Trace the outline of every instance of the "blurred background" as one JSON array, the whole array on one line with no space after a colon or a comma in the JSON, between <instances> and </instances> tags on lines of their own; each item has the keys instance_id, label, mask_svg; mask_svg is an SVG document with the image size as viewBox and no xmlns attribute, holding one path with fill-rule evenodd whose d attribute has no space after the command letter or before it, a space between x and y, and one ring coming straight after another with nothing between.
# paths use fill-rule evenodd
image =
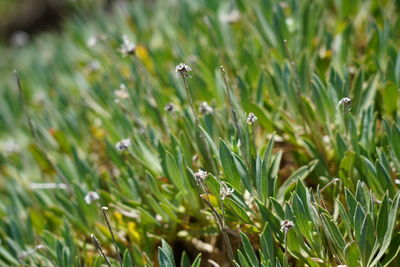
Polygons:
<instances>
[{"instance_id":1,"label":"blurred background","mask_svg":"<svg viewBox=\"0 0 400 267\"><path fill-rule=\"evenodd\" d=\"M60 29L62 22L68 18L71 18L78 13L90 16L92 10L101 8L107 10L111 10L114 6L128 0L0 0L0 42L4 44L18 46L27 43L32 36L44 31L56 31Z\"/></svg>"}]
</instances>

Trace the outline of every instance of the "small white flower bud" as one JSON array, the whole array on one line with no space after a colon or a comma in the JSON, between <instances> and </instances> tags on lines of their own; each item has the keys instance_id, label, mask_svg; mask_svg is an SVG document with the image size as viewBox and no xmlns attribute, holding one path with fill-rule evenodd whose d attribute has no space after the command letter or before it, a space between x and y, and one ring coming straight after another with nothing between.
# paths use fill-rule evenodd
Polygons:
<instances>
[{"instance_id":1,"label":"small white flower bud","mask_svg":"<svg viewBox=\"0 0 400 267\"><path fill-rule=\"evenodd\" d=\"M93 191L89 191L85 197L84 198L84 199L87 204L91 204L94 201L98 200L100 198L97 192Z\"/></svg>"},{"instance_id":2,"label":"small white flower bud","mask_svg":"<svg viewBox=\"0 0 400 267\"><path fill-rule=\"evenodd\" d=\"M247 123L251 125L255 123L256 122L258 118L256 117L254 113L250 112L248 115L247 119Z\"/></svg>"},{"instance_id":3,"label":"small white flower bud","mask_svg":"<svg viewBox=\"0 0 400 267\"><path fill-rule=\"evenodd\" d=\"M288 233L290 229L294 227L295 225L292 221L288 220L284 220L282 221L281 222L281 228L280 230L286 234Z\"/></svg>"},{"instance_id":4,"label":"small white flower bud","mask_svg":"<svg viewBox=\"0 0 400 267\"><path fill-rule=\"evenodd\" d=\"M175 69L175 73L177 77L190 77L189 71L190 73L191 69L188 65L187 65L183 63L181 63L177 65Z\"/></svg>"},{"instance_id":5,"label":"small white flower bud","mask_svg":"<svg viewBox=\"0 0 400 267\"><path fill-rule=\"evenodd\" d=\"M130 139L124 139L122 140L118 142L117 142L115 146L117 150L121 151L126 150L129 146L133 145L132 144Z\"/></svg>"}]
</instances>

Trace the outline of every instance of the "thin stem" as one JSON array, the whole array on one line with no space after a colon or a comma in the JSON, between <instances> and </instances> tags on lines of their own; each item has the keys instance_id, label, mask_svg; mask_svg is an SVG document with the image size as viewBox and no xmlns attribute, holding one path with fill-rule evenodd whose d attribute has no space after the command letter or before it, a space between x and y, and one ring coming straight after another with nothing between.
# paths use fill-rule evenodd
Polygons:
<instances>
[{"instance_id":1,"label":"thin stem","mask_svg":"<svg viewBox=\"0 0 400 267\"><path fill-rule=\"evenodd\" d=\"M250 127L250 137L252 145L251 152L251 156L255 157L256 153L256 145L255 141L254 124L253 122Z\"/></svg>"},{"instance_id":2,"label":"thin stem","mask_svg":"<svg viewBox=\"0 0 400 267\"><path fill-rule=\"evenodd\" d=\"M93 233L92 235L91 233L91 237L96 248L100 255L102 255L106 262L109 267L112 267L111 263L105 254L98 240Z\"/></svg>"},{"instance_id":3,"label":"thin stem","mask_svg":"<svg viewBox=\"0 0 400 267\"><path fill-rule=\"evenodd\" d=\"M228 97L228 99L232 114L234 123L238 137L240 141L242 146L246 145L239 125L239 122L234 105L233 103L231 90L229 86L227 81L226 74L225 70L223 66L220 66L220 70L222 75L225 87L226 93ZM246 153L243 153L245 158L246 162L249 163Z\"/></svg>"},{"instance_id":4,"label":"thin stem","mask_svg":"<svg viewBox=\"0 0 400 267\"><path fill-rule=\"evenodd\" d=\"M200 125L200 122L193 103L189 90L186 77L185 75L182 75L182 79L184 83L184 86L187 97L189 100L190 106L195 117L195 122L197 127L201 126Z\"/></svg>"},{"instance_id":5,"label":"thin stem","mask_svg":"<svg viewBox=\"0 0 400 267\"><path fill-rule=\"evenodd\" d=\"M19 76L18 72L14 69L13 73L15 77L18 89L24 115L26 118L26 122L27 120L28 127L32 136L36 142L40 151L46 160L52 167L56 172L58 176L64 182L67 187L68 190L71 194L72 190L72 189L67 178L66 178L60 170L52 160L47 154L44 146L39 137L39 135L27 110L25 96Z\"/></svg>"},{"instance_id":6,"label":"thin stem","mask_svg":"<svg viewBox=\"0 0 400 267\"><path fill-rule=\"evenodd\" d=\"M203 143L202 145L204 146L207 159L207 160L211 165L213 171L218 171L217 165L215 163L213 159L210 155L210 150L208 141L207 141L205 136L201 131L201 127L199 118L195 110L194 104L190 94L188 85L187 80L185 75L182 75L182 79L184 83L184 86L187 97L189 100L190 106L195 118L195 121L196 127L199 132L197 132L201 139Z\"/></svg>"},{"instance_id":7,"label":"thin stem","mask_svg":"<svg viewBox=\"0 0 400 267\"><path fill-rule=\"evenodd\" d=\"M230 241L227 231L227 227L226 227L224 219L217 211L212 205L209 198L208 192L205 185L203 181L201 181L200 184L201 187L206 196L206 199L202 198L207 205L211 210L213 215L216 220L221 232L224 239L224 242L227 248L228 256L231 262L234 260L234 256L232 247Z\"/></svg>"},{"instance_id":8,"label":"thin stem","mask_svg":"<svg viewBox=\"0 0 400 267\"><path fill-rule=\"evenodd\" d=\"M234 107L231 92L227 82L225 70L223 66L220 66L220 68L224 83L226 92L228 96L229 106L230 104L232 114L234 121L235 126L240 140L241 139L242 139L241 133L235 108Z\"/></svg>"},{"instance_id":9,"label":"thin stem","mask_svg":"<svg viewBox=\"0 0 400 267\"><path fill-rule=\"evenodd\" d=\"M123 266L123 264L120 251L117 245L116 241L114 237L114 234L109 221L108 217L106 213L106 210L108 210L108 207L102 207L102 212L106 222L108 228L111 235L114 246L115 247L118 258L119 263L121 267Z\"/></svg>"},{"instance_id":10,"label":"thin stem","mask_svg":"<svg viewBox=\"0 0 400 267\"><path fill-rule=\"evenodd\" d=\"M285 247L284 258L284 266L289 266L288 262L287 247L287 234L285 231L284 238Z\"/></svg>"}]
</instances>

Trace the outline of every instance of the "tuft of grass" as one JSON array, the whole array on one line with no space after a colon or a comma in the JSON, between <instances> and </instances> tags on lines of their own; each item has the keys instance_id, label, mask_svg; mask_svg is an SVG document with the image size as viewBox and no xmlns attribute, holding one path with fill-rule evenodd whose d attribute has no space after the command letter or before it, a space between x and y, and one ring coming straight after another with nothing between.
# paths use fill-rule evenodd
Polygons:
<instances>
[{"instance_id":1,"label":"tuft of grass","mask_svg":"<svg viewBox=\"0 0 400 267\"><path fill-rule=\"evenodd\" d=\"M0 77L3 82L0 92L0 266L190 266L210 265L231 266L396 266L399 261L399 185L400 155L399 94L400 82L399 9L396 1L361 0L307 1L238 0L234 1L135 1L121 4L110 13L94 7L90 16L83 12L65 25L62 32L38 35L23 47L1 47ZM174 67L184 61L191 69L190 76L176 77ZM208 175L199 177L199 168Z\"/></svg>"}]
</instances>

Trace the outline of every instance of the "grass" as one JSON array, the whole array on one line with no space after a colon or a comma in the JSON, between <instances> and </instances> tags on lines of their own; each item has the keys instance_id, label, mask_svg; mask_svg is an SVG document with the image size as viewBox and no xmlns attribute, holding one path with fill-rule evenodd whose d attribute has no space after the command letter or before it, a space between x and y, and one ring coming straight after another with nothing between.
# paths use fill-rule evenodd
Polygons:
<instances>
[{"instance_id":1,"label":"grass","mask_svg":"<svg viewBox=\"0 0 400 267\"><path fill-rule=\"evenodd\" d=\"M398 266L400 241L399 210L400 131L399 118L400 56L399 6L397 1L360 0L308 1L237 0L233 1L134 1L106 13L95 8L72 19L60 33L41 34L24 47L1 47L0 77L3 85L0 89L0 266L108 266L259 266ZM191 67L190 77L176 77L175 66L182 62ZM129 42L136 44L133 52Z\"/></svg>"}]
</instances>

